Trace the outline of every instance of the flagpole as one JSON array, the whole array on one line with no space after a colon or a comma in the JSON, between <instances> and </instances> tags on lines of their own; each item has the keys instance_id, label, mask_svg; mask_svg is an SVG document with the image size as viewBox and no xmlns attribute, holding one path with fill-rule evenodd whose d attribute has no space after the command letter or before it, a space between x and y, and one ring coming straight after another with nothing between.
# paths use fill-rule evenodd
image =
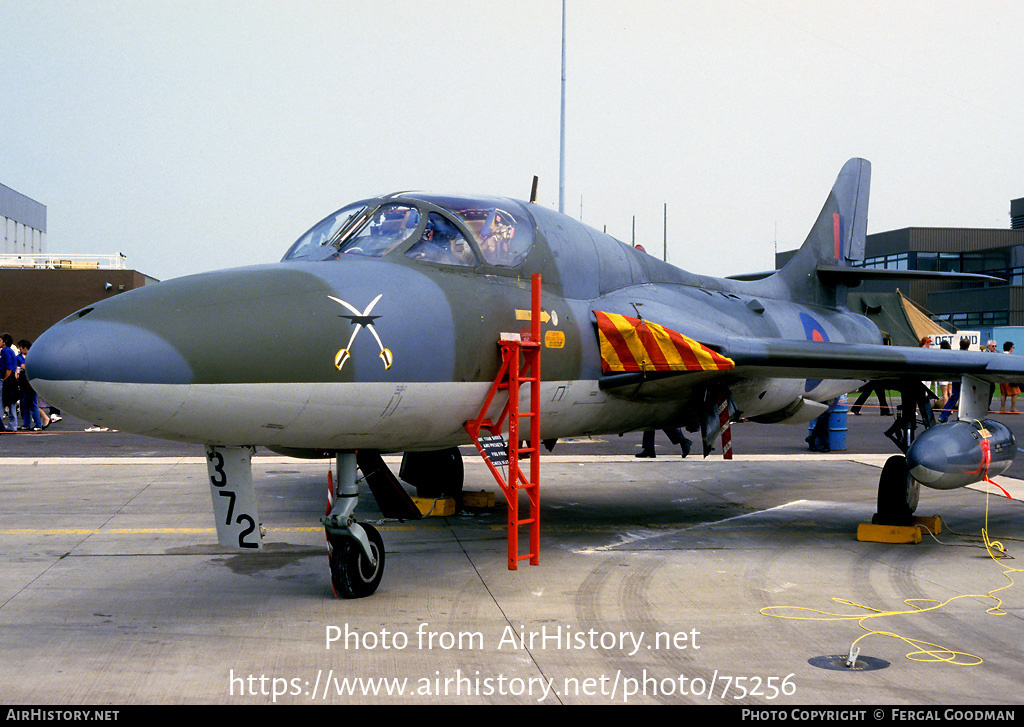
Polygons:
<instances>
[{"instance_id":1,"label":"flagpole","mask_svg":"<svg viewBox=\"0 0 1024 727\"><path fill-rule=\"evenodd\" d=\"M566 0L562 0L562 7L561 75L561 102L560 125L560 158L559 181L559 212L564 214L565 174L565 99L566 77Z\"/></svg>"}]
</instances>

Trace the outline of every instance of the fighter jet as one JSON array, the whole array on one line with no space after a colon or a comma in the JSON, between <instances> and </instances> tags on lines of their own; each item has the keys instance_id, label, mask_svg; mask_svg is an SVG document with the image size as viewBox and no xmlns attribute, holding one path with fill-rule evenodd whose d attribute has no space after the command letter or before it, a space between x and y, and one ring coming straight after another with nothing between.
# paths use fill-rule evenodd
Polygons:
<instances>
[{"instance_id":1,"label":"fighter jet","mask_svg":"<svg viewBox=\"0 0 1024 727\"><path fill-rule=\"evenodd\" d=\"M701 434L705 456L730 418L766 423L805 423L868 380L888 380L904 397L889 435L898 449L879 482L879 515L898 522L914 511L918 482L939 488L964 485L1008 467L1016 449L1010 433L995 422L935 425L919 380L963 377L960 420L983 420L992 383L1024 379L1017 357L885 346L875 324L846 308L847 290L866 278L949 275L863 268L870 164L853 158L842 169L801 249L785 267L759 280L720 279L691 274L541 205L502 198L398 193L351 203L316 223L289 248L280 262L183 277L136 289L78 311L42 334L32 349L28 376L46 400L90 422L121 430L205 446L219 542L243 548L258 548L262 541L249 465L255 446L297 456L338 458L325 525L334 590L345 597L374 593L384 568L384 544L373 526L354 521L360 468L384 511L408 513L408 495L384 467L379 453L404 453L402 479L422 490L459 492L463 467L458 447L474 440L472 428L503 364L501 339L532 338L542 354L538 416L525 424L529 436L544 439L682 427ZM485 414L496 421L504 404L500 390ZM539 312L530 282L540 275ZM919 409L927 436L915 437Z\"/></svg>"}]
</instances>

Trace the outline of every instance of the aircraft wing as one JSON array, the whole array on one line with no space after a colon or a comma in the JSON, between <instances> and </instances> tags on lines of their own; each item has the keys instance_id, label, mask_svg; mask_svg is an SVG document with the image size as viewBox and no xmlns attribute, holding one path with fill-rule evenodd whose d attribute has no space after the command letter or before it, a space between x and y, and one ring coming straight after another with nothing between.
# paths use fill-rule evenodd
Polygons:
<instances>
[{"instance_id":1,"label":"aircraft wing","mask_svg":"<svg viewBox=\"0 0 1024 727\"><path fill-rule=\"evenodd\" d=\"M711 349L734 362L735 367L724 371L676 372L650 371L606 374L601 381L601 388L613 391L621 387L634 387L644 381L644 395L671 398L677 393L682 395L707 378L793 378L871 380L891 380L906 378L925 380L954 379L966 374L992 383L1024 381L1024 358L1000 353L963 351L866 344L851 344L793 340L748 338L730 340L721 344L705 343Z\"/></svg>"},{"instance_id":2,"label":"aircraft wing","mask_svg":"<svg viewBox=\"0 0 1024 727\"><path fill-rule=\"evenodd\" d=\"M1024 381L1024 358L1000 353L864 344L852 344L772 339L741 339L724 343L721 353L735 361L737 372L784 378L870 379L875 380L906 378L929 379L958 377L965 374L990 382Z\"/></svg>"}]
</instances>

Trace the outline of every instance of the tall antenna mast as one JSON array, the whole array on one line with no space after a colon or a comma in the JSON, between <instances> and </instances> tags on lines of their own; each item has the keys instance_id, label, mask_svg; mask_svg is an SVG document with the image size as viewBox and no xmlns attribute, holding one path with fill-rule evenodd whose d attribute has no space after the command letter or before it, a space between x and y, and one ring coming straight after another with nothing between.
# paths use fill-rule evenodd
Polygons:
<instances>
[{"instance_id":1,"label":"tall antenna mast","mask_svg":"<svg viewBox=\"0 0 1024 727\"><path fill-rule=\"evenodd\" d=\"M560 128L560 158L559 181L559 212L564 214L565 174L565 99L566 77L566 0L562 0L562 34L561 57L561 105Z\"/></svg>"}]
</instances>

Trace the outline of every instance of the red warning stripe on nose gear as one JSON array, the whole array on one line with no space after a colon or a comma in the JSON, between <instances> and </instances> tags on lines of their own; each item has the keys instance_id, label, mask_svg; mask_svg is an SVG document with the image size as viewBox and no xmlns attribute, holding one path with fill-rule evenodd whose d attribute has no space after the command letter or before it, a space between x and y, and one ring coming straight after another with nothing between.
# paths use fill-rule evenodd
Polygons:
<instances>
[{"instance_id":1,"label":"red warning stripe on nose gear","mask_svg":"<svg viewBox=\"0 0 1024 727\"><path fill-rule=\"evenodd\" d=\"M720 395L717 405L717 409L721 431L721 439L723 450L723 459L732 459L733 454L731 445L730 416L728 400L725 396Z\"/></svg>"}]
</instances>

